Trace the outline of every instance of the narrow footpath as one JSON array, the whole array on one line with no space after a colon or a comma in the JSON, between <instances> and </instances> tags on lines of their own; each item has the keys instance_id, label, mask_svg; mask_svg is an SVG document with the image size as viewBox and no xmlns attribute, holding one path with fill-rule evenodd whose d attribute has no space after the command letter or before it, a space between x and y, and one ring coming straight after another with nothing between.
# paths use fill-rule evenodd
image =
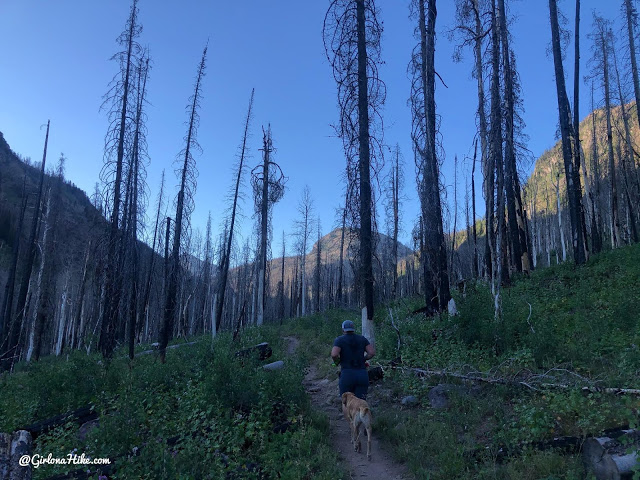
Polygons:
<instances>
[{"instance_id":1,"label":"narrow footpath","mask_svg":"<svg viewBox=\"0 0 640 480\"><path fill-rule=\"evenodd\" d=\"M350 428L343 416L339 398L338 379L321 378L315 365L311 365L304 379L304 386L311 399L312 405L316 410L321 411L327 415L329 420L332 443L350 474L350 478L355 479L367 478L385 480L408 480L412 478L404 465L396 463L384 449L376 435L375 428L375 421L376 409L372 407L372 413L374 420L374 428L371 451L372 459L368 461L366 455L366 433L362 430L361 437L363 446L362 453L355 452L351 440ZM292 337L285 337L288 342L288 354L294 353L300 343L299 339ZM372 400L372 393L370 389L369 400Z\"/></svg>"}]
</instances>

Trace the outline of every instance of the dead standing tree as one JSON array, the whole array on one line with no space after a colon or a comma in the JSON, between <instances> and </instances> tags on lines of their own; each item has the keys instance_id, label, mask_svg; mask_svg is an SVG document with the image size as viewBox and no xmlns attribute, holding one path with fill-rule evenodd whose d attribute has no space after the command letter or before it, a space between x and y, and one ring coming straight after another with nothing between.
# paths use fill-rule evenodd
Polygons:
<instances>
[{"instance_id":1,"label":"dead standing tree","mask_svg":"<svg viewBox=\"0 0 640 480\"><path fill-rule=\"evenodd\" d=\"M493 158L489 153L489 145L488 122L486 110L485 79L483 56L483 41L491 31L489 26L483 24L487 9L486 0L458 0L456 4L456 12L457 24L454 30L461 35L461 43L456 49L454 60L460 60L463 47L473 46L474 62L473 74L477 81L478 101L477 115L481 150L481 162L484 180L483 192L485 199L486 210L485 221L485 270L488 277L493 275L492 260L495 250L494 215L495 165ZM472 199L475 205L475 195ZM474 186L472 174L472 186Z\"/></svg>"},{"instance_id":2,"label":"dead standing tree","mask_svg":"<svg viewBox=\"0 0 640 480\"><path fill-rule=\"evenodd\" d=\"M611 30L610 22L594 14L594 27L591 36L593 40L593 55L591 59L592 67L592 76L600 80L604 98L607 138L610 190L610 215L609 220L612 248L618 247L620 243L620 224L618 208L618 199L614 155L611 113L610 72L610 53L613 46L613 34Z\"/></svg>"},{"instance_id":3,"label":"dead standing tree","mask_svg":"<svg viewBox=\"0 0 640 480\"><path fill-rule=\"evenodd\" d=\"M266 299L267 265L267 252L269 232L269 222L274 204L281 200L284 195L286 180L279 165L272 160L272 154L274 150L270 126L263 133L263 162L251 171L251 181L253 189L255 211L260 217L260 242L258 254L258 284L257 325L263 325Z\"/></svg>"},{"instance_id":4,"label":"dead standing tree","mask_svg":"<svg viewBox=\"0 0 640 480\"><path fill-rule=\"evenodd\" d=\"M447 271L447 259L441 207L439 166L436 141L437 127L435 97L435 78L436 74L434 62L435 46L435 26L437 13L435 0L414 0L412 5L418 16L418 24L415 34L419 42L413 54L409 68L413 79L410 99L413 123L412 139L416 163L418 188L423 222L421 258L423 264L424 292L427 306L438 311L445 309L450 298L449 279Z\"/></svg>"},{"instance_id":5,"label":"dead standing tree","mask_svg":"<svg viewBox=\"0 0 640 480\"><path fill-rule=\"evenodd\" d=\"M35 361L39 360L42 348L42 337L50 317L54 310L53 298L55 290L55 262L54 258L56 235L59 228L57 224L61 206L61 192L64 179L64 167L65 157L61 154L56 176L48 204L46 225L43 234L43 241L41 273L41 285L33 329L32 338L27 356L27 362L33 357Z\"/></svg>"},{"instance_id":6,"label":"dead standing tree","mask_svg":"<svg viewBox=\"0 0 640 480\"><path fill-rule=\"evenodd\" d=\"M398 270L398 238L401 225L401 210L400 206L401 196L400 192L404 186L403 163L399 145L396 145L392 153L393 161L389 178L389 188L387 190L388 197L386 202L387 226L388 235L392 238L393 243L391 247L392 248L390 265L392 277L391 294L392 299L397 298Z\"/></svg>"},{"instance_id":7,"label":"dead standing tree","mask_svg":"<svg viewBox=\"0 0 640 480\"><path fill-rule=\"evenodd\" d=\"M213 334L220 329L222 319L225 296L228 278L235 225L236 216L238 212L238 202L241 197L241 188L245 164L243 163L248 155L248 148L247 143L249 135L249 128L252 112L254 96L254 89L252 89L250 100L244 127L243 138L239 150L237 166L235 170L235 187L233 191L231 210L228 221L229 227L224 241L225 245L222 251L222 256L220 262L220 281L218 287L218 291L215 297L215 303L214 322L215 326Z\"/></svg>"},{"instance_id":8,"label":"dead standing tree","mask_svg":"<svg viewBox=\"0 0 640 480\"><path fill-rule=\"evenodd\" d=\"M502 67L504 87L504 146L505 188L508 216L508 232L511 257L511 265L517 272L530 270L525 219L522 198L516 163L516 87L517 75L511 50L509 46L510 35L508 30L505 0L498 0L498 8L502 61Z\"/></svg>"},{"instance_id":9,"label":"dead standing tree","mask_svg":"<svg viewBox=\"0 0 640 480\"><path fill-rule=\"evenodd\" d=\"M180 176L181 180L176 205L176 212L172 252L167 291L166 295L163 321L160 329L159 344L160 360L164 364L166 356L166 349L170 335L172 335L175 317L177 312L177 303L180 269L180 252L183 229L188 230L189 219L193 208L193 196L195 192L197 171L193 151L200 149L196 139L199 122L198 109L200 105L202 81L205 73L206 55L208 46L205 46L197 71L194 93L188 106L189 114L188 128L185 138L185 149L179 154L180 162L180 168L176 171Z\"/></svg>"},{"instance_id":10,"label":"dead standing tree","mask_svg":"<svg viewBox=\"0 0 640 480\"><path fill-rule=\"evenodd\" d=\"M295 226L301 266L300 267L300 294L301 310L298 315L306 316L307 311L307 306L306 302L307 294L306 254L308 244L311 234L311 225L313 209L313 203L308 186L305 186L301 199L298 205L298 211L300 218L295 222Z\"/></svg>"},{"instance_id":11,"label":"dead standing tree","mask_svg":"<svg viewBox=\"0 0 640 480\"><path fill-rule=\"evenodd\" d=\"M111 358L115 345L115 338L121 293L120 268L122 254L120 233L121 217L121 193L125 154L127 143L127 137L130 133L130 114L134 95L132 91L134 86L132 80L135 59L141 48L135 39L141 34L141 27L138 23L138 15L137 0L133 0L125 31L117 39L118 44L124 47L123 51L116 53L112 58L120 63L120 72L115 76L110 89L106 95L102 106L109 108L108 118L110 126L105 139L105 164L102 171L103 181L106 185L106 197L111 206L111 210L107 249L106 282L104 299L105 303L100 335L99 346L105 358Z\"/></svg>"},{"instance_id":12,"label":"dead standing tree","mask_svg":"<svg viewBox=\"0 0 640 480\"><path fill-rule=\"evenodd\" d=\"M565 84L564 71L562 63L561 38L558 20L558 13L556 0L549 0L550 19L552 35L552 46L554 61L557 92L560 127L562 142L562 151L567 189L567 196L569 204L569 212L574 260L577 265L585 263L586 259L583 218L582 195L579 172L579 149L577 152L575 139L578 132L575 132L571 117L571 113Z\"/></svg>"},{"instance_id":13,"label":"dead standing tree","mask_svg":"<svg viewBox=\"0 0 640 480\"><path fill-rule=\"evenodd\" d=\"M378 14L374 0L332 0L324 20L323 35L326 54L332 68L338 91L338 102L340 121L336 129L342 141L347 161L348 179L354 185L348 198L360 207L349 211L358 213L357 218L351 217L352 228L359 232L360 273L365 309L363 332L373 344L374 289L372 212L375 208L372 201L371 170L377 171L382 159L382 121L380 110L384 103L386 92L385 87L378 74L378 66L381 62L381 44L382 24L378 22Z\"/></svg>"},{"instance_id":14,"label":"dead standing tree","mask_svg":"<svg viewBox=\"0 0 640 480\"><path fill-rule=\"evenodd\" d=\"M496 187L495 213L492 214L497 216L497 232L495 240L495 249L493 253L493 264L492 291L494 298L495 319L499 319L501 315L501 304L500 291L502 283L508 281L509 272L505 262L506 255L505 226L505 196L502 121L502 113L501 109L502 103L500 88L500 59L499 18L497 11L496 0L491 0L491 63L492 67L491 80L491 92L489 152L493 159L495 169Z\"/></svg>"},{"instance_id":15,"label":"dead standing tree","mask_svg":"<svg viewBox=\"0 0 640 480\"><path fill-rule=\"evenodd\" d=\"M640 85L637 62L636 51L636 40L637 18L638 16L637 11L631 0L624 0L629 47L629 52L636 105L640 105ZM640 126L640 115L637 115L637 119Z\"/></svg>"},{"instance_id":16,"label":"dead standing tree","mask_svg":"<svg viewBox=\"0 0 640 480\"><path fill-rule=\"evenodd\" d=\"M146 98L146 85L150 66L148 52L144 52L136 68L137 84L136 93L136 105L133 142L128 175L129 179L131 198L129 202L129 210L126 214L128 225L127 231L130 275L129 281L131 286L128 313L128 339L129 357L133 360L137 324L139 315L138 306L140 281L139 268L138 233L138 226L144 213L145 206L143 201L146 184L146 164L148 159L146 137L146 114L144 108Z\"/></svg>"},{"instance_id":17,"label":"dead standing tree","mask_svg":"<svg viewBox=\"0 0 640 480\"><path fill-rule=\"evenodd\" d=\"M48 121L47 125L39 183L38 189L34 205L31 228L27 244L28 253L24 266L23 275L18 294L15 313L14 317L8 317L9 323L6 336L6 340L0 346L5 345L4 349L0 348L0 370L7 370L12 369L20 354L19 347L20 334L25 316L25 310L27 306L27 296L32 271L38 247L37 242L37 234L39 226L40 216L40 206L44 183L47 149L49 135L50 121ZM11 305L12 299L8 298L9 305Z\"/></svg>"},{"instance_id":18,"label":"dead standing tree","mask_svg":"<svg viewBox=\"0 0 640 480\"><path fill-rule=\"evenodd\" d=\"M624 152L618 156L621 162L620 168L622 175L624 194L627 206L628 220L627 222L631 240L636 244L638 241L638 233L635 220L635 215L632 202L628 177L628 165L633 165L633 147L630 126L629 112L627 110L627 100L623 90L623 85L617 59L615 47L612 51L615 84L617 88L618 98L624 130L625 131L619 135L624 137Z\"/></svg>"}]
</instances>

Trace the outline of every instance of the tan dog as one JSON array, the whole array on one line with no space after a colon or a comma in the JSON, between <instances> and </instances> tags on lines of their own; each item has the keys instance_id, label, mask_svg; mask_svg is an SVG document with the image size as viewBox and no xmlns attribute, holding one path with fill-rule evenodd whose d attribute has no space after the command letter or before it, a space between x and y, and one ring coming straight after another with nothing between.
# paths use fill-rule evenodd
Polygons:
<instances>
[{"instance_id":1,"label":"tan dog","mask_svg":"<svg viewBox=\"0 0 640 480\"><path fill-rule=\"evenodd\" d=\"M371 460L372 417L371 411L367 402L357 397L351 392L345 392L342 396L342 408L345 419L347 419L351 427L352 441L356 452L361 452L360 431L360 427L363 426L367 434L367 458Z\"/></svg>"}]
</instances>

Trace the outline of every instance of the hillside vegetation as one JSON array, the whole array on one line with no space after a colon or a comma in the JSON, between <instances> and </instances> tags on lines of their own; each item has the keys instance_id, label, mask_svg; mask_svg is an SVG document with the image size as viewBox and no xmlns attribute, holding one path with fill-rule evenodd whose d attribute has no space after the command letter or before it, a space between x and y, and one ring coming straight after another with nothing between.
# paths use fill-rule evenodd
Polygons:
<instances>
[{"instance_id":1,"label":"hillside vegetation","mask_svg":"<svg viewBox=\"0 0 640 480\"><path fill-rule=\"evenodd\" d=\"M376 309L378 362L386 368L385 380L370 390L374 405L374 429L401 462L407 463L417 478L584 479L587 475L578 456L535 448L535 443L563 435L582 437L623 425L636 424L640 407L639 397L580 391L581 386L638 388L640 375L640 246L636 245L593 257L585 267L562 265L534 272L529 278L519 278L503 294L503 317L495 321L491 295L484 283L467 284L465 292L456 294L460 316L427 319L411 312L422 305L420 300L404 301ZM100 413L99 425L79 441L76 426L66 425L36 439L37 453L65 454L75 448L91 455L115 458L117 478L271 478L347 478L329 444L326 418L313 411L301 384L306 366L313 362L328 378L336 378L327 354L343 318L359 319L356 312L331 310L327 313L286 322L284 326L245 329L236 343L223 334L214 341L202 336L195 345L171 350L164 366L151 355L139 356L131 363L120 356L106 367L97 356L73 352L68 358L49 358L32 365L21 365L16 374L2 376L0 382L0 431L7 431L91 403ZM235 350L267 340L274 348L274 359L285 359L285 369L274 372L263 371L258 360L241 362L234 355ZM445 410L429 406L429 391L439 383L460 384ZM504 381L503 385L479 382L472 387L451 376L416 377L411 367ZM289 356L283 336L296 335L301 341L297 351ZM399 406L399 398L409 394L417 396L420 406L409 409ZM40 468L35 478L45 478L63 467ZM391 359L403 358L399 369L387 368ZM391 325L390 310L401 335L402 345ZM565 384L568 388L543 387L542 383ZM531 389L516 383L520 380L529 382Z\"/></svg>"},{"instance_id":2,"label":"hillside vegetation","mask_svg":"<svg viewBox=\"0 0 640 480\"><path fill-rule=\"evenodd\" d=\"M536 212L557 213L556 196L557 175L561 175L558 186L561 198L566 198L566 183L564 177L564 168L560 139L554 146L546 151L536 160L533 171L526 183L526 189L529 203L535 198ZM595 181L594 172L594 159L598 159L599 182L605 181L609 178L607 154L607 135L605 111L601 108L592 112L580 122L580 138L584 165L592 188ZM626 151L622 113L620 105L611 108L611 116L615 157L615 165L621 167L620 152ZM640 129L638 123L635 101L626 105L626 110L634 152L633 157L636 165L638 165L637 153L640 142ZM585 168L581 171L581 184L584 193L585 191ZM597 157L594 157L594 144L593 126L595 122L595 137ZM623 175L619 169L616 175Z\"/></svg>"}]
</instances>

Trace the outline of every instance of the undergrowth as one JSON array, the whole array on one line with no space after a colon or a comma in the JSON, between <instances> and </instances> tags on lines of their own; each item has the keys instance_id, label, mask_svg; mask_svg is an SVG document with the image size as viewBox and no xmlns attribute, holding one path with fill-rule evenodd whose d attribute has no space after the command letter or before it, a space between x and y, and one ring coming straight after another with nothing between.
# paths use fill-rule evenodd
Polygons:
<instances>
[{"instance_id":1,"label":"undergrowth","mask_svg":"<svg viewBox=\"0 0 640 480\"><path fill-rule=\"evenodd\" d=\"M460 384L459 379L448 377L418 378L407 370L388 370L385 382L419 398L422 407L405 411L393 405L378 410L376 428L399 460L407 463L417 478L439 479L466 478L519 479L580 479L589 477L578 455L567 455L552 449L539 449L537 444L562 436L584 438L610 428L638 424L640 401L637 396L619 396L598 392L584 393L577 386L639 388L640 373L640 246L636 245L593 257L582 267L566 264L533 272L528 278L514 278L512 285L502 290L502 315L496 320L489 286L481 282L467 282L464 292L454 292L459 314L453 318L445 314L430 319L411 313L424 304L421 299L402 300L377 311L377 346L382 364L401 355L403 366L465 374L479 374L508 381L528 375L544 375L545 383L562 383L569 377L569 388L536 386L530 389L521 384L464 386L451 396L448 409L430 409L429 391L439 383ZM398 337L391 325L390 311L401 334L402 346L398 351ZM501 455L506 448L511 450L511 455Z\"/></svg>"},{"instance_id":2,"label":"undergrowth","mask_svg":"<svg viewBox=\"0 0 640 480\"><path fill-rule=\"evenodd\" d=\"M304 361L298 357L285 355L286 346L276 328L253 328L244 331L239 342L233 343L228 335L219 335L212 348L211 339L199 338L197 344L169 350L166 364L160 364L155 355L143 355L130 362L121 351L107 367L97 355L86 356L76 351L66 360L50 358L21 368L14 374L0 377L0 431L12 431L22 426L89 404L93 404L100 414L98 427L90 430L84 439L79 439L77 425L69 423L37 438L34 447L34 454L65 458L70 452L83 453L94 458L110 458L116 467L108 478L170 479L175 478L237 478L330 479L343 478L335 453L328 442L328 420L313 412L302 385ZM274 359L285 358L286 367L278 371L264 371L258 359L239 360L235 355L236 350L268 340L274 351ZM78 469L74 467L46 465L34 470L35 479Z\"/></svg>"},{"instance_id":3,"label":"undergrowth","mask_svg":"<svg viewBox=\"0 0 640 480\"><path fill-rule=\"evenodd\" d=\"M582 393L578 385L640 388L640 244L592 257L586 266L561 265L533 272L528 278L517 277L502 292L502 315L496 320L489 286L481 282L467 282L464 292L453 293L460 313L453 318L445 314L428 319L414 312L424 304L421 298L403 299L375 309L377 362L388 367L390 360L401 358L403 368L387 369L374 408L374 430L394 456L421 479L590 479L578 455L538 448L539 443L561 436L584 438L615 426L637 425L640 400L637 396L616 396L598 392ZM68 424L36 439L34 453L60 455L75 451L115 459L116 467L110 478L240 478L333 479L346 478L329 443L329 424L326 416L313 411L302 385L305 368L313 363L325 378L336 374L328 353L344 319L354 320L359 330L360 320L357 311L331 310L324 313L271 326L244 330L238 343L223 333L214 341L200 337L195 345L169 350L164 366L154 355L139 356L131 363L122 351L106 366L98 356L72 352L65 358L46 358L0 378L0 431L8 431L91 403L100 414L99 426L80 439L75 425ZM258 360L239 361L234 351L265 341L274 349L273 359L285 359L284 370L265 372ZM406 367L488 375L507 381L503 384L468 385L451 376L418 378ZM450 394L447 409L431 408L429 393L438 383L459 384ZM548 383L571 380L566 389L508 383L525 375L544 375ZM400 407L400 398L412 394L420 401L417 408ZM61 466L37 469L35 479L65 471ZM288 354L285 336L295 336L300 342L295 354ZM391 314L400 333L401 346L391 322Z\"/></svg>"}]
</instances>

